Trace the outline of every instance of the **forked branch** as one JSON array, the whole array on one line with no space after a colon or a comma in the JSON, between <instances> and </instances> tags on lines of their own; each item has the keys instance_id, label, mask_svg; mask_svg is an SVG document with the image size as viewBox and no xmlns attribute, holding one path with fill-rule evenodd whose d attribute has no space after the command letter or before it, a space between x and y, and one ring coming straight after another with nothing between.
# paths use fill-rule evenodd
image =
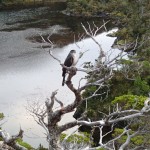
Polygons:
<instances>
[{"instance_id":1,"label":"forked branch","mask_svg":"<svg viewBox=\"0 0 150 150\"><path fill-rule=\"evenodd\" d=\"M3 130L0 130L0 137L3 139L4 143L13 148L16 150L28 150L26 148L18 144L16 140L21 138L22 140L23 135L23 131L21 128L19 132L17 135L12 136L8 135L10 134Z\"/></svg>"}]
</instances>

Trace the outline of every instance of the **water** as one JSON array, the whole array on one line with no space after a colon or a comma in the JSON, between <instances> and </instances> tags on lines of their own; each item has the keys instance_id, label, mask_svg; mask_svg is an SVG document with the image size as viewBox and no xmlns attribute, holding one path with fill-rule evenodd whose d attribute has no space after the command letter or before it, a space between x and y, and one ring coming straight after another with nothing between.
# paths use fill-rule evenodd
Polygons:
<instances>
[{"instance_id":1,"label":"water","mask_svg":"<svg viewBox=\"0 0 150 150\"><path fill-rule=\"evenodd\" d=\"M85 21L81 18L74 18L68 17L59 13L49 12L48 8L39 8L37 9L26 9L19 11L14 11L0 12L0 112L3 112L5 115L5 123L2 127L11 134L15 134L19 131L20 127L24 130L24 140L30 144L34 147L37 148L40 143L46 147L47 147L47 143L45 137L44 130L35 122L33 118L30 113L25 109L29 107L28 103L33 104L31 103L39 101L39 103L43 104L47 97L50 97L52 91L59 89L58 91L57 98L63 102L66 105L70 103L74 100L74 95L65 87L67 86L62 87L61 84L62 80L61 71L61 67L58 62L49 56L48 51L47 53L48 48L42 49L37 37L39 33L45 35L50 33L55 30L56 36L54 40L56 44L62 41L65 43L61 43L61 47L57 46L53 49L53 54L63 62L66 56L71 49L76 49L79 54L80 50L77 46L71 39L73 39L72 33L76 33L81 32L81 27L80 23ZM80 51L89 50L82 58L77 65L79 68L86 61L90 61L94 62L99 53L98 48L96 44L90 39L88 38L78 43L77 44L83 49ZM109 50L115 39L106 36L107 32L103 32L95 38L101 43L104 50ZM81 76L84 77L84 73L79 72L73 79L75 86L78 86L79 80ZM73 112L71 114L64 116L61 124L69 120L73 120L72 116ZM59 35L66 35L70 37L64 42L64 37ZM94 20L97 23L102 24L102 22L98 18ZM89 22L93 20L90 18ZM115 31L114 29L109 32ZM109 26L108 29L112 29Z\"/></svg>"}]
</instances>

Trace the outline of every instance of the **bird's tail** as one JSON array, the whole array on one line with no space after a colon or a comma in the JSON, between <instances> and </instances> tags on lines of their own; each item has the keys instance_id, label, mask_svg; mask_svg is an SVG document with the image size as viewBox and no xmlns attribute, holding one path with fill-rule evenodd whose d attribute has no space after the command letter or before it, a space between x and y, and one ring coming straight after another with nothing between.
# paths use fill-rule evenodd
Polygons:
<instances>
[{"instance_id":1,"label":"bird's tail","mask_svg":"<svg viewBox=\"0 0 150 150\"><path fill-rule=\"evenodd\" d=\"M62 86L64 86L65 80L65 76L63 76Z\"/></svg>"},{"instance_id":2,"label":"bird's tail","mask_svg":"<svg viewBox=\"0 0 150 150\"><path fill-rule=\"evenodd\" d=\"M63 76L62 86L64 86L65 81L66 69L64 67L63 70L62 76Z\"/></svg>"}]
</instances>

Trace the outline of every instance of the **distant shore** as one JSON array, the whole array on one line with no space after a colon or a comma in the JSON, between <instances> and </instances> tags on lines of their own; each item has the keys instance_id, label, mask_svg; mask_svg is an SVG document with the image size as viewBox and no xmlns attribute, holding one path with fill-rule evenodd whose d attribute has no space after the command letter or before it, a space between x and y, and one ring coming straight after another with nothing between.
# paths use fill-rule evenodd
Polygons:
<instances>
[{"instance_id":1,"label":"distant shore","mask_svg":"<svg viewBox=\"0 0 150 150\"><path fill-rule=\"evenodd\" d=\"M15 10L13 9L18 10L28 8L34 8L46 6L50 7L52 11L57 10L57 11L66 9L67 5L67 3L65 2L54 2L56 3L52 2L49 2L45 1L45 2L40 0L38 1L34 0L36 1L24 1L20 2L22 1L18 2L14 1L15 2L5 2L5 3L0 1L1 2L0 5L0 11L9 10Z\"/></svg>"}]
</instances>

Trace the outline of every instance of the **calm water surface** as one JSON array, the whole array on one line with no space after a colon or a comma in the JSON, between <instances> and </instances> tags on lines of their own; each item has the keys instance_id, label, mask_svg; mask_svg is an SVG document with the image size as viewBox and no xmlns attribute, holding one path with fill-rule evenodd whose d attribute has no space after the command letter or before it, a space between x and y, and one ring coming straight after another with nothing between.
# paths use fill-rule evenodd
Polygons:
<instances>
[{"instance_id":1,"label":"calm water surface","mask_svg":"<svg viewBox=\"0 0 150 150\"><path fill-rule=\"evenodd\" d=\"M41 127L37 125L32 116L26 111L26 107L28 107L28 103L38 101L42 104L44 104L45 99L50 96L52 91L59 89L57 97L65 103L65 105L71 103L74 99L73 94L65 87L61 87L62 78L61 75L61 68L57 61L50 57L47 51L48 48L42 49L41 47L41 43L37 42L36 38L34 39L39 33L46 34L51 33L55 28L55 33L60 34L70 31L76 33L81 31L80 23L83 21L82 18L73 18L62 15L58 13L49 12L48 8L41 8L37 9L27 9L19 11L14 11L0 12L0 112L4 112L6 122L2 127L11 134L15 134L19 131L20 127L24 130L24 141L30 143L33 147L37 148L40 143L46 147L47 147L47 143L45 137L44 131ZM90 61L94 62L98 55L98 48L91 39L86 39L78 43L82 49L81 51L89 50L78 63L78 67L81 67L84 61ZM76 45L70 41L67 42L69 43L60 47L58 45L53 51L54 55L59 58L63 62L66 56L71 49L76 49L78 53L80 52ZM95 38L101 43L104 50L109 50L115 39L115 38L106 37L107 33L103 32ZM74 84L77 86L81 76L85 77L83 73L78 73L73 80ZM63 117L62 123L63 123L73 119L71 114ZM101 24L100 18L95 20L95 21ZM62 40L58 38L56 44ZM116 31L114 29L108 32Z\"/></svg>"}]
</instances>

